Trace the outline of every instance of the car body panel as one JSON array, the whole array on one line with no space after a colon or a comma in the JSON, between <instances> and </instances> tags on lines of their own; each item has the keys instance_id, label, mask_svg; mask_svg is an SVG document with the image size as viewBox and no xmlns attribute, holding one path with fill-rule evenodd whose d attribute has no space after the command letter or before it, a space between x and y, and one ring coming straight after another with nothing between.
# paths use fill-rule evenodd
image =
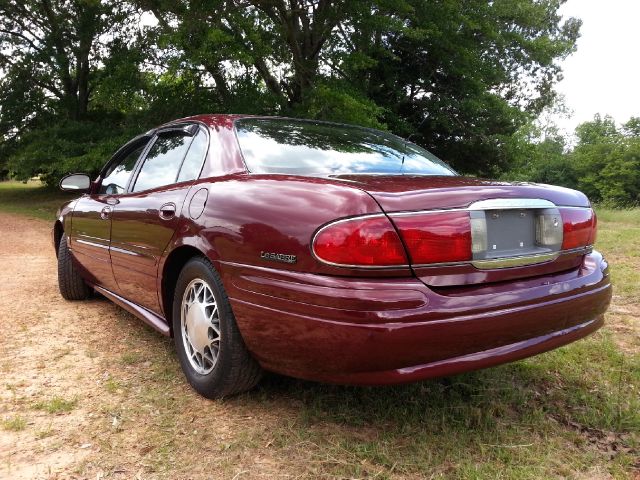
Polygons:
<instances>
[{"instance_id":1,"label":"car body panel","mask_svg":"<svg viewBox=\"0 0 640 480\"><path fill-rule=\"evenodd\" d=\"M81 266L91 283L101 285L110 290L117 291L118 287L112 270L109 250L111 230L111 212L113 208L114 201L112 197L105 195L86 195L79 198L74 207L71 227L69 231L70 246L74 257Z\"/></svg>"},{"instance_id":2,"label":"car body panel","mask_svg":"<svg viewBox=\"0 0 640 480\"><path fill-rule=\"evenodd\" d=\"M159 262L174 235L180 221L184 200L193 182L183 182L178 184L137 193L129 193L118 196L118 203L113 206L110 251L113 271L118 287L119 294L125 298L134 299L142 306L157 313L162 314L160 302L156 288ZM162 207L173 209L173 215L169 217L162 214Z\"/></svg>"},{"instance_id":3,"label":"car body panel","mask_svg":"<svg viewBox=\"0 0 640 480\"><path fill-rule=\"evenodd\" d=\"M173 122L194 122L209 128L210 146L199 180L134 194L128 193L111 200L92 194L64 207L59 214L66 230L71 232L71 251L86 280L100 291L165 335L171 334L170 285L166 285L171 263L182 251L206 256L218 270L246 346L265 369L298 377L340 383L379 384L403 382L449 374L518 359L568 343L599 328L612 295L607 264L598 251L564 252L555 260L535 265L481 271L470 264L366 269L328 265L313 255L310 241L317 230L338 219L421 210L462 209L479 200L502 198L536 198L571 207L590 207L587 198L581 192L543 185L515 184L454 176L448 177L368 175L341 175L322 177L248 173L234 133L234 121L244 116L204 115ZM98 222L99 203L107 205L114 202L109 270L102 247L95 246L103 263L89 257L82 236L106 239L107 221ZM161 205L175 203L175 216L168 221L158 216ZM96 192L100 179L92 187Z\"/></svg>"}]
</instances>

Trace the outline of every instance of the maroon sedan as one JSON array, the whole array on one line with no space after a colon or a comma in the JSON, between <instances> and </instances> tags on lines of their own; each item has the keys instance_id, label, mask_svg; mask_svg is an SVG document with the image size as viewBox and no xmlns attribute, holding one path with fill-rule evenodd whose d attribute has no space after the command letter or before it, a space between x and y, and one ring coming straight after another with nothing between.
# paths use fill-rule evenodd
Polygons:
<instances>
[{"instance_id":1,"label":"maroon sedan","mask_svg":"<svg viewBox=\"0 0 640 480\"><path fill-rule=\"evenodd\" d=\"M114 155L95 180L76 173L61 180L62 189L87 192L61 207L53 229L58 258L60 291L65 299L84 299L96 290L174 340L179 360L189 382L202 395L213 398L244 391L256 384L263 369L306 379L349 384L391 384L453 374L524 358L572 342L599 329L612 293L606 262L593 248L597 220L586 196L577 191L545 185L500 182L462 177L423 148L390 134L366 128L315 121L224 115L205 115L172 122L131 140Z\"/></svg>"}]
</instances>

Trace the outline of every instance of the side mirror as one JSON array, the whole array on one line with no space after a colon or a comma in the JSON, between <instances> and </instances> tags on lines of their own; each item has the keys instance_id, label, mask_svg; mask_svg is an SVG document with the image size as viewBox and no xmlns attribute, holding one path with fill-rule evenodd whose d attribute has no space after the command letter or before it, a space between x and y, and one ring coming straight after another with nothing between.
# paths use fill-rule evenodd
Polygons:
<instances>
[{"instance_id":1,"label":"side mirror","mask_svg":"<svg viewBox=\"0 0 640 480\"><path fill-rule=\"evenodd\" d=\"M91 178L86 174L69 174L61 179L59 185L61 190L66 191L75 191L84 192L89 191L91 184Z\"/></svg>"}]
</instances>

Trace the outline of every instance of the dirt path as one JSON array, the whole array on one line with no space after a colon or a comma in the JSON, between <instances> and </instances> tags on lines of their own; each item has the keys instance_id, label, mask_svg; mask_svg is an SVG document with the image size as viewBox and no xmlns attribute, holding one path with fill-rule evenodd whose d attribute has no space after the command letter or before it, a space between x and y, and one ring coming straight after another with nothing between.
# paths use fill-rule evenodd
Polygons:
<instances>
[{"instance_id":1,"label":"dirt path","mask_svg":"<svg viewBox=\"0 0 640 480\"><path fill-rule=\"evenodd\" d=\"M60 296L57 285L55 256L47 222L0 213L0 316L6 324L0 342L0 415L6 427L0 433L0 478L22 479L43 478L144 478L162 476L174 469L173 477L231 476L238 472L251 471L258 477L278 476L269 460L255 453L246 456L232 448L235 443L242 444L239 437L260 429L240 403L225 404L207 401L192 393L181 377L170 341L153 332L136 319L104 299L95 299L85 302L66 302ZM208 443L217 454L194 463L186 473L178 470L199 453L191 448L194 443ZM177 465L172 455L180 443L186 446ZM273 413L261 412L261 419L266 422Z\"/></svg>"}]
</instances>

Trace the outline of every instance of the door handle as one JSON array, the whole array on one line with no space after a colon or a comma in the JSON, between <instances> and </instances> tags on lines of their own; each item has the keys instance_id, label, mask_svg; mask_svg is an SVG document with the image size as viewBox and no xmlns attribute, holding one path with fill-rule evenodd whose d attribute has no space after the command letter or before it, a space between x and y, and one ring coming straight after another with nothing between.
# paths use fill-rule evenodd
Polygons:
<instances>
[{"instance_id":1,"label":"door handle","mask_svg":"<svg viewBox=\"0 0 640 480\"><path fill-rule=\"evenodd\" d=\"M172 219L175 216L176 212L176 208L175 204L171 203L167 203L167 204L162 205L159 210L159 215L161 219L166 220Z\"/></svg>"},{"instance_id":2,"label":"door handle","mask_svg":"<svg viewBox=\"0 0 640 480\"><path fill-rule=\"evenodd\" d=\"M111 212L112 210L110 206L106 206L101 210L100 215L101 219L106 220L107 220L110 218Z\"/></svg>"}]
</instances>

